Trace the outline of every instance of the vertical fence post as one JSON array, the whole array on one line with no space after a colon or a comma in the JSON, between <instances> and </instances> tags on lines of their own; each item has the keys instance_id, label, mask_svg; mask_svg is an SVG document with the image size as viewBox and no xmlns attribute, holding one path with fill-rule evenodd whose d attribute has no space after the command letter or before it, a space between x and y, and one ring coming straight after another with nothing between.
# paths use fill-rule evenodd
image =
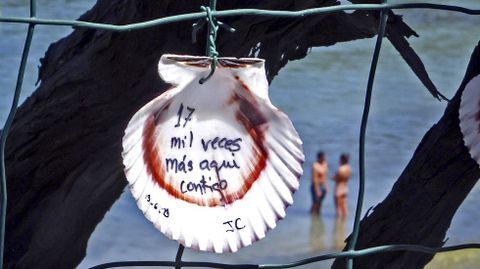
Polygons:
<instances>
[{"instance_id":1,"label":"vertical fence post","mask_svg":"<svg viewBox=\"0 0 480 269\"><path fill-rule=\"evenodd\" d=\"M3 129L0 136L0 165L1 187L1 198L0 231L0 269L3 269L4 260L5 230L6 221L7 199L6 169L5 164L5 149L7 136L14 119L17 109L24 77L25 70L34 30L35 23L29 23L27 33L26 39L23 50L19 69L12 103L10 111ZM34 18L36 15L36 0L30 0L30 18Z\"/></svg>"},{"instance_id":2,"label":"vertical fence post","mask_svg":"<svg viewBox=\"0 0 480 269\"><path fill-rule=\"evenodd\" d=\"M354 226L351 239L350 240L347 247L348 251L352 251L355 250L356 243L358 238L364 197L365 185L365 142L366 130L368 119L373 88L374 79L381 47L387 23L389 9L381 10L381 15L376 42L369 73L362 117L360 130L359 147L359 188L354 221ZM347 258L347 269L353 269L353 258ZM385 4L387 0L381 1Z\"/></svg>"},{"instance_id":3,"label":"vertical fence post","mask_svg":"<svg viewBox=\"0 0 480 269\"><path fill-rule=\"evenodd\" d=\"M179 244L179 245L176 256L175 261L175 269L181 269L181 261L183 260L181 260L184 250L184 246L181 244Z\"/></svg>"}]
</instances>

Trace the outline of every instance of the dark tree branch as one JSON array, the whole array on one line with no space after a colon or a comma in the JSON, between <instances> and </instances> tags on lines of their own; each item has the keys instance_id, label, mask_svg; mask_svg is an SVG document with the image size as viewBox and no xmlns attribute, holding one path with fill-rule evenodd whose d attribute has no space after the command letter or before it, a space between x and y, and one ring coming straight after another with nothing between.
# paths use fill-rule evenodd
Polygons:
<instances>
[{"instance_id":1,"label":"dark tree branch","mask_svg":"<svg viewBox=\"0 0 480 269\"><path fill-rule=\"evenodd\" d=\"M372 213L364 218L361 223L357 249L361 249L384 244L419 244L431 247L439 247L443 245L445 236L455 213L480 176L479 165L473 160L464 144L459 126L458 113L461 95L466 85L472 78L480 73L480 44L474 50L464 79L456 94L447 107L443 116L425 135L409 163L384 201L375 207ZM354 268L382 269L422 268L432 259L434 255L409 252L396 252L355 259ZM345 269L345 259L337 259L331 268Z\"/></svg>"},{"instance_id":2,"label":"dark tree branch","mask_svg":"<svg viewBox=\"0 0 480 269\"><path fill-rule=\"evenodd\" d=\"M409 44L406 38L413 36L419 37L417 33L407 25L403 21L402 17L398 15L394 15L391 11L390 13L385 35L409 66L426 88L432 95L434 97L440 100L442 99L446 100L446 98L439 92L429 76L423 63L420 58ZM368 16L372 21L375 21L375 25L378 25L380 17L379 16L379 12L374 12L370 11L366 12L361 12L364 16ZM379 4L383 1L380 0L348 0L355 4L367 4L365 3Z\"/></svg>"}]
</instances>

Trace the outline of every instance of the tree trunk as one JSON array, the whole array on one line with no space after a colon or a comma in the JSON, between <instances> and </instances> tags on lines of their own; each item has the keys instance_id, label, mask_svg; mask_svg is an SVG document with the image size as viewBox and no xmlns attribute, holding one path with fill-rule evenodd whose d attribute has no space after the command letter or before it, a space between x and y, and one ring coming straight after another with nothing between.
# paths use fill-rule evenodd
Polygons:
<instances>
[{"instance_id":1,"label":"tree trunk","mask_svg":"<svg viewBox=\"0 0 480 269\"><path fill-rule=\"evenodd\" d=\"M143 105L167 89L168 85L161 81L157 73L157 62L163 53L204 55L205 29L199 32L199 43L191 44L191 21L130 32L118 33L101 30L77 29L67 37L51 45L42 61L39 77L41 85L20 107L8 140L6 154L9 198L7 215L5 264L7 268L72 268L80 262L85 255L88 239L95 228L126 186L121 158L121 139L128 120ZM235 34L220 31L217 46L222 56L258 56L266 59L267 74L270 81L288 61L305 57L309 48L315 46L329 46L339 42L373 37L377 32L378 17L365 12L345 13L341 12L298 19L276 19L265 17L241 17L225 18L221 20L236 28ZM80 18L85 21L124 24L183 13L196 12L206 1L166 0L162 1L132 0L114 1L100 0L93 8ZM418 57L408 45L405 38L416 34L399 17L393 16L389 26L389 38L408 61L414 71L422 81L430 81ZM261 1L240 1L220 1L217 9L252 8L294 10L338 4L335 0ZM428 171L433 174L442 167L432 166ZM421 164L411 165L412 169Z\"/></svg>"},{"instance_id":2,"label":"tree trunk","mask_svg":"<svg viewBox=\"0 0 480 269\"><path fill-rule=\"evenodd\" d=\"M454 97L448 105L443 116L425 135L409 163L384 201L375 207L372 213L362 220L357 245L357 249L386 244L418 244L431 247L440 247L444 244L443 240L450 225L456 211L475 184L480 176L479 166L470 156L468 150L464 145L459 125L458 112L461 95L467 83L474 77L480 73L480 45L477 45L471 57L467 71L462 83ZM383 269L423 268L433 257L433 255L410 252L395 252L393 253L380 254L354 259L354 268ZM345 269L345 259L337 259L332 266L333 269Z\"/></svg>"}]
</instances>

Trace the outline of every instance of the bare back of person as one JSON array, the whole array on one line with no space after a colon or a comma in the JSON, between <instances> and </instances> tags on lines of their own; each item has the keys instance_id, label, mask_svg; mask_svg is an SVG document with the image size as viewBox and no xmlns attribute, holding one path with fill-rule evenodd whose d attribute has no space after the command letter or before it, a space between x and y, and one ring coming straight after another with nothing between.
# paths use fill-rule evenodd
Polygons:
<instances>
[{"instance_id":1,"label":"bare back of person","mask_svg":"<svg viewBox=\"0 0 480 269\"><path fill-rule=\"evenodd\" d=\"M336 185L335 192L335 196L339 197L348 195L348 182L351 175L351 168L349 164L344 164L339 167L337 172L335 176Z\"/></svg>"},{"instance_id":2,"label":"bare back of person","mask_svg":"<svg viewBox=\"0 0 480 269\"><path fill-rule=\"evenodd\" d=\"M351 176L351 168L348 162L349 158L347 154L342 154L340 158L340 165L335 175L331 178L336 182L335 189L335 202L337 217L341 218L345 218L347 215L347 211L348 207L347 205L348 183L349 179Z\"/></svg>"}]
</instances>

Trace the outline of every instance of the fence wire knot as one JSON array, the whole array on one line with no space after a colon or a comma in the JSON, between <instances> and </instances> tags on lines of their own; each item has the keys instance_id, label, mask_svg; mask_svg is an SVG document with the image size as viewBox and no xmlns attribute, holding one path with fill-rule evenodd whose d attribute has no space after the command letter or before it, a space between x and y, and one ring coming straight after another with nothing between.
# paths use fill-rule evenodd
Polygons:
<instances>
[{"instance_id":1,"label":"fence wire knot","mask_svg":"<svg viewBox=\"0 0 480 269\"><path fill-rule=\"evenodd\" d=\"M200 29L208 22L207 28L206 51L206 55L211 58L210 73L205 77L200 79L199 83L202 84L206 82L213 74L215 71L218 60L217 59L219 54L216 47L217 32L220 27L230 32L235 32L234 28L218 20L213 16L212 12L216 10L216 0L210 0L210 6L201 6L200 9L206 13L205 18L198 21L192 25L192 40L195 44L197 40L197 34Z\"/></svg>"}]
</instances>

